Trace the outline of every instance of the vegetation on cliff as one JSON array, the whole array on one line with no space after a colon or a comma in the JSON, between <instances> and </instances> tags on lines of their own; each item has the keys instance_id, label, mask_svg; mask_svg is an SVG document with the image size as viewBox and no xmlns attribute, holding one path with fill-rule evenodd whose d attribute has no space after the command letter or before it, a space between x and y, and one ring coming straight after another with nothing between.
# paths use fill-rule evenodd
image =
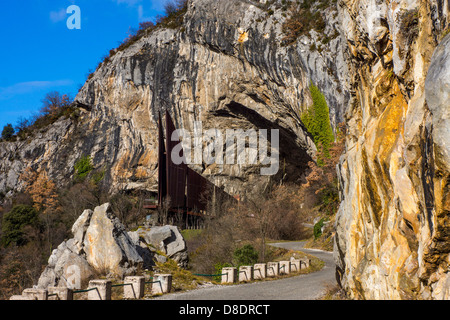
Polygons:
<instances>
[{"instance_id":1,"label":"vegetation on cliff","mask_svg":"<svg viewBox=\"0 0 450 320\"><path fill-rule=\"evenodd\" d=\"M15 132L13 127L12 124L6 124L3 129L1 134L1 138L7 141L11 140Z\"/></svg>"},{"instance_id":2,"label":"vegetation on cliff","mask_svg":"<svg viewBox=\"0 0 450 320\"><path fill-rule=\"evenodd\" d=\"M329 109L324 96L316 86L312 82L309 88L313 102L313 104L307 111L302 114L301 119L309 133L313 136L314 142L320 151L318 155L317 163L322 166L324 163L323 157L330 158L330 148L335 139L329 118Z\"/></svg>"},{"instance_id":3,"label":"vegetation on cliff","mask_svg":"<svg viewBox=\"0 0 450 320\"><path fill-rule=\"evenodd\" d=\"M8 141L13 141L17 139L24 140L31 136L39 130L50 126L62 117L69 117L76 120L76 107L73 103L73 98L67 94L62 94L57 91L53 91L47 93L42 100L42 106L37 113L28 118L20 117L14 127L10 124L4 127L2 134L2 139Z\"/></svg>"},{"instance_id":4,"label":"vegetation on cliff","mask_svg":"<svg viewBox=\"0 0 450 320\"><path fill-rule=\"evenodd\" d=\"M336 0L305 0L300 2L296 0L285 5L285 9L288 13L282 27L283 32L285 35L283 39L283 45L290 45L295 43L298 38L303 35L309 35L312 30L313 30L319 34L321 42L325 44L334 38L338 36L338 32L336 31L331 35L325 35L324 32L327 25L325 15L326 17L325 9L336 5Z\"/></svg>"},{"instance_id":5,"label":"vegetation on cliff","mask_svg":"<svg viewBox=\"0 0 450 320\"><path fill-rule=\"evenodd\" d=\"M108 63L114 55L121 51L124 51L143 37L147 36L157 29L162 28L176 29L182 27L185 15L187 11L188 0L174 0L166 3L164 8L165 10L165 15L161 16L157 16L155 23L151 21L144 21L139 23L139 29L130 29L128 37L123 40L117 48L110 50L108 54L103 57L97 67L96 70L104 64ZM92 70L87 77L88 81L93 76L94 72Z\"/></svg>"}]
</instances>

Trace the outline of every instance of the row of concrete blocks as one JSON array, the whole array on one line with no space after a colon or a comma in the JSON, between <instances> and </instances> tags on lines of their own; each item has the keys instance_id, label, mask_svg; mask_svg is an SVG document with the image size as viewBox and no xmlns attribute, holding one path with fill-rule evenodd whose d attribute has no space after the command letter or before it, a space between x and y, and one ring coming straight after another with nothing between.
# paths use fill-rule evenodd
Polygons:
<instances>
[{"instance_id":1,"label":"row of concrete blocks","mask_svg":"<svg viewBox=\"0 0 450 320\"><path fill-rule=\"evenodd\" d=\"M300 259L298 260L283 261L277 262L259 263L252 266L239 266L239 273L236 267L227 267L222 269L222 277L221 282L222 284L240 282L246 282L254 280L263 279L267 277L274 277L281 275L289 274L293 272L298 272L302 269L308 268L310 264L310 259Z\"/></svg>"},{"instance_id":2,"label":"row of concrete blocks","mask_svg":"<svg viewBox=\"0 0 450 320\"><path fill-rule=\"evenodd\" d=\"M87 290L75 290L65 287L50 287L47 289L25 289L21 295L12 296L9 300L73 300L74 293L78 293L87 292L88 296L88 300L111 300L112 287L117 286L123 286L123 299L142 299L144 296L145 285L149 283L152 284L152 293L154 295L167 293L171 291L172 283L172 275L168 274L155 274L151 282L146 282L144 276L131 276L125 277L123 284L115 285L112 284L111 280L91 280Z\"/></svg>"}]
</instances>

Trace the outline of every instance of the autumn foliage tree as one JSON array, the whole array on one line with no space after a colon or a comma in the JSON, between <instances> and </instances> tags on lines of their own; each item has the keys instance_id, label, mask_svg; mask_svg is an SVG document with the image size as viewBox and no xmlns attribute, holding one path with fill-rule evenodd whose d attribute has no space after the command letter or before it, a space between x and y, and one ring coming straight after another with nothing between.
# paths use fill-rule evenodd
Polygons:
<instances>
[{"instance_id":1,"label":"autumn foliage tree","mask_svg":"<svg viewBox=\"0 0 450 320\"><path fill-rule=\"evenodd\" d=\"M21 180L25 182L26 186L26 192L29 193L33 201L33 206L37 211L43 215L46 223L48 243L51 244L51 235L50 231L51 227L52 214L58 212L61 208L59 204L57 189L55 183L50 179L45 171L41 170L35 171L29 167L28 167L21 176Z\"/></svg>"}]
</instances>

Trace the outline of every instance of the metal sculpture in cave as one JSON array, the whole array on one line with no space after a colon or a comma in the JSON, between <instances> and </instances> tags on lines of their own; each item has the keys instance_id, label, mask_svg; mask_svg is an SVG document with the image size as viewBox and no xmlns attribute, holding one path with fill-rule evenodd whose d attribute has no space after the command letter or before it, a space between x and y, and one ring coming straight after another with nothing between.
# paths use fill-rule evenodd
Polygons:
<instances>
[{"instance_id":1,"label":"metal sculpture in cave","mask_svg":"<svg viewBox=\"0 0 450 320\"><path fill-rule=\"evenodd\" d=\"M161 116L159 115L158 129L159 133L158 167L158 199L157 204L148 204L143 207L150 209L164 209L173 214L182 214L187 225L198 224L199 220L207 212L208 206L208 201L213 197L222 200L236 202L236 199L187 166L185 160L180 164L176 164L172 161L171 156L173 148L180 143L178 138L172 141L172 136L176 128L167 110L165 116L166 123L165 136ZM184 156L182 149L180 156Z\"/></svg>"}]
</instances>

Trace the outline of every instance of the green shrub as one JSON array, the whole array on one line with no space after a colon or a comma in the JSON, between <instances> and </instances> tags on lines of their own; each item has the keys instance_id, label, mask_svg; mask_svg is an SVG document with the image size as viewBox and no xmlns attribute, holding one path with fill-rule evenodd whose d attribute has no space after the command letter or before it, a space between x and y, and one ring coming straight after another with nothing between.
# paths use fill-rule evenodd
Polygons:
<instances>
[{"instance_id":1,"label":"green shrub","mask_svg":"<svg viewBox=\"0 0 450 320\"><path fill-rule=\"evenodd\" d=\"M37 226L39 221L38 217L38 213L32 206L26 205L17 205L12 208L10 212L6 213L3 217L2 230L2 236L1 241L2 245L6 247L11 244L15 244L21 246L27 243L26 235L25 237L24 227L29 225L33 226Z\"/></svg>"},{"instance_id":2,"label":"green shrub","mask_svg":"<svg viewBox=\"0 0 450 320\"><path fill-rule=\"evenodd\" d=\"M231 267L233 266L229 263L218 263L214 265L215 270L215 274L222 274L222 269L227 267ZM221 280L221 276L216 276L215 275L214 280L220 282Z\"/></svg>"},{"instance_id":3,"label":"green shrub","mask_svg":"<svg viewBox=\"0 0 450 320\"><path fill-rule=\"evenodd\" d=\"M323 154L325 157L330 158L329 149L334 140L334 136L329 117L329 109L324 96L315 85L311 84L310 86L310 90L313 102L313 106L304 113L302 114L301 119L307 130L313 137L314 142L318 148L322 148ZM323 159L318 159L318 164L323 163Z\"/></svg>"},{"instance_id":4,"label":"green shrub","mask_svg":"<svg viewBox=\"0 0 450 320\"><path fill-rule=\"evenodd\" d=\"M248 244L242 247L235 250L233 254L233 258L237 266L244 265L251 265L257 262L259 256L258 252L252 245Z\"/></svg>"},{"instance_id":5,"label":"green shrub","mask_svg":"<svg viewBox=\"0 0 450 320\"><path fill-rule=\"evenodd\" d=\"M93 173L91 181L96 185L97 185L104 179L105 175L105 169L103 169L98 171L97 171Z\"/></svg>"},{"instance_id":6,"label":"green shrub","mask_svg":"<svg viewBox=\"0 0 450 320\"><path fill-rule=\"evenodd\" d=\"M319 194L318 200L320 207L320 211L328 215L331 215L337 212L340 202L338 187L337 179L333 179L335 180L323 187Z\"/></svg>"},{"instance_id":7,"label":"green shrub","mask_svg":"<svg viewBox=\"0 0 450 320\"><path fill-rule=\"evenodd\" d=\"M86 177L93 169L92 161L90 156L82 156L80 160L75 164L75 179L83 181Z\"/></svg>"},{"instance_id":8,"label":"green shrub","mask_svg":"<svg viewBox=\"0 0 450 320\"><path fill-rule=\"evenodd\" d=\"M322 234L322 230L324 219L323 217L321 220L314 225L314 231L313 229L314 234L314 238L315 240L319 238Z\"/></svg>"}]
</instances>

